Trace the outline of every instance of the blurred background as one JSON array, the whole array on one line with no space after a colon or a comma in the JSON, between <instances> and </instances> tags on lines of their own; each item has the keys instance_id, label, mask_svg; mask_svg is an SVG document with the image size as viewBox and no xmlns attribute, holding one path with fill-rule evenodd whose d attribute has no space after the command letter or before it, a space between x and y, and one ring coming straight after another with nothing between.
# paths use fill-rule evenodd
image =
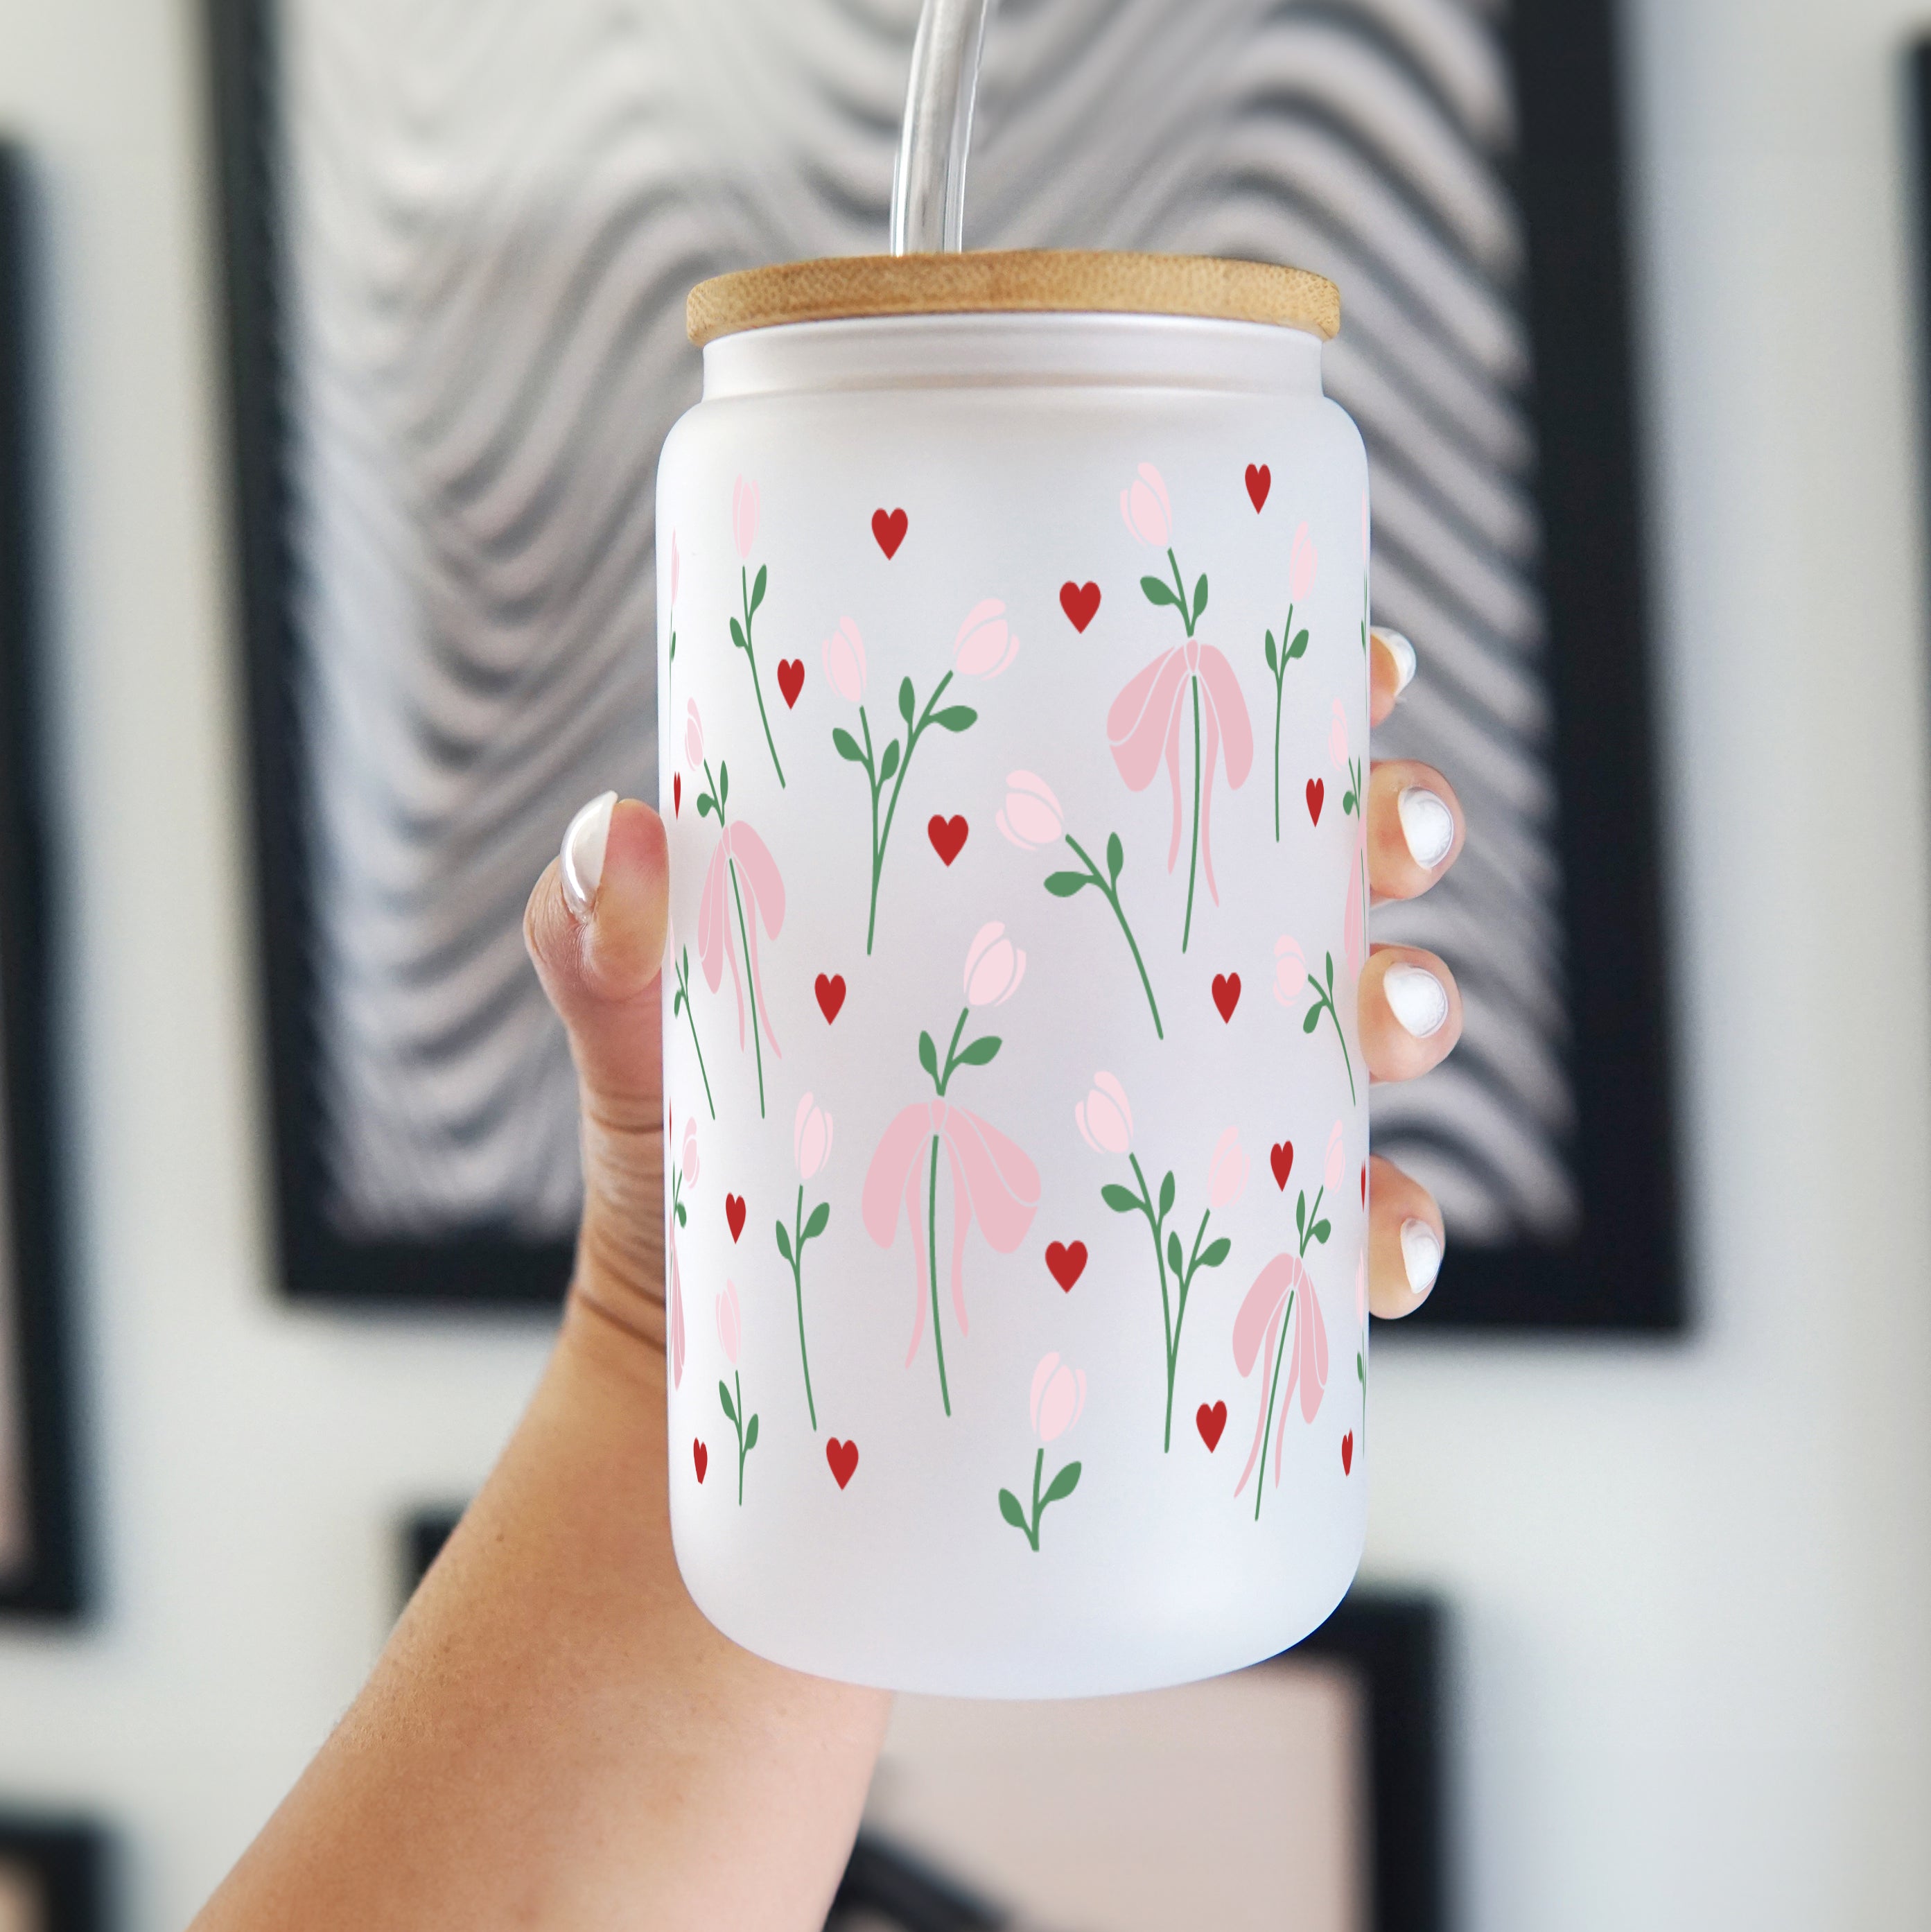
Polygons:
<instances>
[{"instance_id":1,"label":"blurred background","mask_svg":"<svg viewBox=\"0 0 1931 1932\"><path fill-rule=\"evenodd\" d=\"M1687 1327L1642 1336L1440 1332L1387 1348L1378 1396L1369 1577L1443 1610L1444 1790L1450 1922L1467 1929L1917 1927L1931 1922L1931 1172L1916 154L1906 50L1931 14L1893 0L1627 0L1615 10ZM27 154L31 183L40 743L55 974L49 1055L55 1066L69 1263L67 1311L88 1611L79 1621L0 1617L0 1810L73 1812L100 1820L117 1842L117 1924L154 1932L186 1920L337 1718L379 1648L402 1588L401 1525L471 1492L511 1426L547 1346L541 1310L486 1318L290 1303L276 1215L285 1198L262 986L262 911L287 888L259 867L226 313L223 154L207 11L193 0L0 0L0 130ZM771 26L767 9L712 7L737 68L781 99L793 70L841 82L838 98L869 134L850 178L696 234L676 260L683 279L742 257L865 245L909 44L910 2L853 10L859 42L814 46ZM1073 239L1081 211L1030 206L999 184L1023 176L1028 89L989 50L986 222ZM575 792L538 787L512 832L475 848L519 902ZM601 699L606 719L647 716L648 694L623 686L621 612ZM354 124L310 127L338 189L365 158ZM567 1181L540 1163L529 1184L535 1223L554 1221ZM646 331L667 382L695 385L695 358ZM638 473L679 397L652 391ZM682 8L612 10L662 19L680 56ZM1427 8L1375 14L1384 43ZM1117 239L1119 208L1097 208L1096 241ZM382 8L307 16L381 26ZM367 57L345 25L330 58ZM396 9L426 32L448 10Z\"/></svg>"}]
</instances>

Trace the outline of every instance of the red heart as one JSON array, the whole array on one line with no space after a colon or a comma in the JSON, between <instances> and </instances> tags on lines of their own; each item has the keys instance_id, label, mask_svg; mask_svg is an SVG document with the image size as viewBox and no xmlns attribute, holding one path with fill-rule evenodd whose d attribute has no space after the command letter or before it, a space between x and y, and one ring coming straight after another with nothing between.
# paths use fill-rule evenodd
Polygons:
<instances>
[{"instance_id":1,"label":"red heart","mask_svg":"<svg viewBox=\"0 0 1931 1932\"><path fill-rule=\"evenodd\" d=\"M1367 1163L1364 1161L1360 1169L1360 1192L1362 1204L1366 1206L1368 1187L1368 1172Z\"/></svg>"},{"instance_id":2,"label":"red heart","mask_svg":"<svg viewBox=\"0 0 1931 1932\"><path fill-rule=\"evenodd\" d=\"M1247 490L1256 514L1261 512L1268 496L1271 484L1270 470L1267 465L1256 466L1250 464L1246 470L1246 482Z\"/></svg>"},{"instance_id":3,"label":"red heart","mask_svg":"<svg viewBox=\"0 0 1931 1932\"><path fill-rule=\"evenodd\" d=\"M777 667L777 680L788 708L793 708L803 686L805 670L801 659L780 660Z\"/></svg>"},{"instance_id":4,"label":"red heart","mask_svg":"<svg viewBox=\"0 0 1931 1932\"><path fill-rule=\"evenodd\" d=\"M728 1193L725 1203L727 1219L733 1240L735 1244L740 1237L746 1217L746 1204L743 1197Z\"/></svg>"},{"instance_id":5,"label":"red heart","mask_svg":"<svg viewBox=\"0 0 1931 1932\"><path fill-rule=\"evenodd\" d=\"M949 820L941 814L934 814L928 822L928 830L930 842L946 866L949 868L967 842L969 830L968 823L964 815L955 815Z\"/></svg>"},{"instance_id":6,"label":"red heart","mask_svg":"<svg viewBox=\"0 0 1931 1932\"><path fill-rule=\"evenodd\" d=\"M1083 634L1098 610L1101 601L1101 592L1096 583L1089 581L1083 586L1069 580L1062 586L1059 598L1063 610L1077 632Z\"/></svg>"},{"instance_id":7,"label":"red heart","mask_svg":"<svg viewBox=\"0 0 1931 1932\"><path fill-rule=\"evenodd\" d=\"M1270 1155L1270 1165L1279 1190L1284 1192L1292 1169L1294 1158L1294 1149L1291 1141L1273 1145Z\"/></svg>"},{"instance_id":8,"label":"red heart","mask_svg":"<svg viewBox=\"0 0 1931 1932\"><path fill-rule=\"evenodd\" d=\"M704 1480L708 1466L708 1452L706 1446L701 1439L695 1439L693 1446L694 1460L697 1479L700 1486Z\"/></svg>"},{"instance_id":9,"label":"red heart","mask_svg":"<svg viewBox=\"0 0 1931 1932\"><path fill-rule=\"evenodd\" d=\"M1084 1242L1077 1240L1068 1245L1055 1241L1049 1244L1045 1252L1045 1261L1053 1277L1064 1292L1069 1292L1084 1272L1089 1256Z\"/></svg>"},{"instance_id":10,"label":"red heart","mask_svg":"<svg viewBox=\"0 0 1931 1932\"><path fill-rule=\"evenodd\" d=\"M906 511L901 507L888 514L883 508L875 511L871 519L871 530L886 560L892 560L907 534L909 521Z\"/></svg>"},{"instance_id":11,"label":"red heart","mask_svg":"<svg viewBox=\"0 0 1931 1932\"><path fill-rule=\"evenodd\" d=\"M855 1472L859 1460L859 1452L854 1440L843 1442L833 1437L826 1442L826 1453L828 1465L841 1490L844 1490Z\"/></svg>"},{"instance_id":12,"label":"red heart","mask_svg":"<svg viewBox=\"0 0 1931 1932\"><path fill-rule=\"evenodd\" d=\"M820 973L816 978L814 988L817 1002L828 1024L833 1023L841 1010L847 993L846 983L842 974L828 976Z\"/></svg>"},{"instance_id":13,"label":"red heart","mask_svg":"<svg viewBox=\"0 0 1931 1932\"><path fill-rule=\"evenodd\" d=\"M681 814L681 795L682 788L681 773L673 775L673 817Z\"/></svg>"},{"instance_id":14,"label":"red heart","mask_svg":"<svg viewBox=\"0 0 1931 1932\"><path fill-rule=\"evenodd\" d=\"M1241 997L1241 980L1239 974L1216 975L1212 983L1213 999L1225 1023L1230 1021Z\"/></svg>"},{"instance_id":15,"label":"red heart","mask_svg":"<svg viewBox=\"0 0 1931 1932\"><path fill-rule=\"evenodd\" d=\"M1306 790L1306 802L1312 824L1318 824L1324 800L1324 782L1318 778L1309 781Z\"/></svg>"},{"instance_id":16,"label":"red heart","mask_svg":"<svg viewBox=\"0 0 1931 1932\"><path fill-rule=\"evenodd\" d=\"M1354 1438L1351 1430L1344 1435L1341 1447L1342 1459L1345 1474L1351 1474L1351 1464L1354 1447Z\"/></svg>"},{"instance_id":17,"label":"red heart","mask_svg":"<svg viewBox=\"0 0 1931 1932\"><path fill-rule=\"evenodd\" d=\"M1201 1436L1210 1453L1216 1450L1223 1432L1228 1415L1226 1402L1222 1400L1212 1405L1201 1404L1197 1411L1196 1424Z\"/></svg>"}]
</instances>

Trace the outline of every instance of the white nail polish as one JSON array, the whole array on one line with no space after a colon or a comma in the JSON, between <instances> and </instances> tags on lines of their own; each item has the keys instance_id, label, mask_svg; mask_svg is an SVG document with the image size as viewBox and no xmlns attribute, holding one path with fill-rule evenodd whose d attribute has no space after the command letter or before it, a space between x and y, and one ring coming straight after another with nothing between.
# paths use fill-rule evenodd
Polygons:
<instances>
[{"instance_id":1,"label":"white nail polish","mask_svg":"<svg viewBox=\"0 0 1931 1932\"><path fill-rule=\"evenodd\" d=\"M1370 634L1385 646L1396 667L1398 680L1396 691L1398 698L1405 691L1417 675L1417 657L1413 644L1403 634L1384 628L1374 627Z\"/></svg>"},{"instance_id":2,"label":"white nail polish","mask_svg":"<svg viewBox=\"0 0 1931 1932\"><path fill-rule=\"evenodd\" d=\"M1383 983L1390 1007L1404 1029L1417 1040L1428 1039L1440 1030L1449 1016L1450 1001L1447 988L1433 972L1402 962L1390 967Z\"/></svg>"},{"instance_id":3,"label":"white nail polish","mask_svg":"<svg viewBox=\"0 0 1931 1932\"><path fill-rule=\"evenodd\" d=\"M619 794L610 790L594 799L574 816L563 837L559 857L561 881L566 903L574 917L580 922L589 919L600 886L612 815Z\"/></svg>"},{"instance_id":4,"label":"white nail polish","mask_svg":"<svg viewBox=\"0 0 1931 1932\"><path fill-rule=\"evenodd\" d=\"M1426 870L1433 871L1446 859L1454 842L1456 828L1453 814L1442 798L1423 787L1408 787L1399 794L1397 808L1405 841L1415 861Z\"/></svg>"},{"instance_id":5,"label":"white nail polish","mask_svg":"<svg viewBox=\"0 0 1931 1932\"><path fill-rule=\"evenodd\" d=\"M1429 1222L1417 1218L1405 1221L1399 1233L1405 1268L1412 1296L1418 1298L1429 1292L1435 1283L1443 1257L1443 1246Z\"/></svg>"}]
</instances>

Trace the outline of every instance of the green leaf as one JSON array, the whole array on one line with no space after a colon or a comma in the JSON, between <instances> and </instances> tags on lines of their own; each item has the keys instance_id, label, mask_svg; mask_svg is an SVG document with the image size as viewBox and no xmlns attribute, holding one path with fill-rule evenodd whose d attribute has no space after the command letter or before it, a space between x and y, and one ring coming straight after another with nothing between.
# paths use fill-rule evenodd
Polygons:
<instances>
[{"instance_id":1,"label":"green leaf","mask_svg":"<svg viewBox=\"0 0 1931 1932\"><path fill-rule=\"evenodd\" d=\"M1069 1498L1077 1487L1081 1472L1081 1464L1076 1461L1064 1466L1054 1478L1042 1498L1042 1505Z\"/></svg>"},{"instance_id":2,"label":"green leaf","mask_svg":"<svg viewBox=\"0 0 1931 1932\"><path fill-rule=\"evenodd\" d=\"M697 802L697 808L700 817L709 814L715 810L715 802L708 792L700 795Z\"/></svg>"},{"instance_id":3,"label":"green leaf","mask_svg":"<svg viewBox=\"0 0 1931 1932\"><path fill-rule=\"evenodd\" d=\"M1117 833L1109 834L1107 855L1110 878L1115 885L1123 869L1124 858L1123 843Z\"/></svg>"},{"instance_id":4,"label":"green leaf","mask_svg":"<svg viewBox=\"0 0 1931 1932\"><path fill-rule=\"evenodd\" d=\"M1297 1198L1297 1228L1298 1234L1304 1234L1306 1210L1306 1198L1304 1190L1299 1193Z\"/></svg>"},{"instance_id":5,"label":"green leaf","mask_svg":"<svg viewBox=\"0 0 1931 1932\"><path fill-rule=\"evenodd\" d=\"M902 679L898 691L898 702L900 713L909 726L913 722L916 707L916 696L912 680L907 676Z\"/></svg>"},{"instance_id":6,"label":"green leaf","mask_svg":"<svg viewBox=\"0 0 1931 1932\"><path fill-rule=\"evenodd\" d=\"M762 563L753 584L750 602L750 608L754 614L760 606L765 597L767 585L767 568Z\"/></svg>"},{"instance_id":7,"label":"green leaf","mask_svg":"<svg viewBox=\"0 0 1931 1932\"><path fill-rule=\"evenodd\" d=\"M922 1030L919 1037L918 1051L920 1065L935 1082L938 1076L937 1062L935 1046L929 1034Z\"/></svg>"},{"instance_id":8,"label":"green leaf","mask_svg":"<svg viewBox=\"0 0 1931 1932\"><path fill-rule=\"evenodd\" d=\"M1207 605L1209 593L1207 576L1204 572L1198 578L1195 589L1192 613L1193 620L1197 623Z\"/></svg>"},{"instance_id":9,"label":"green leaf","mask_svg":"<svg viewBox=\"0 0 1931 1932\"><path fill-rule=\"evenodd\" d=\"M1184 1276L1184 1256L1177 1232L1170 1230L1168 1237L1167 1258L1169 1270L1177 1277Z\"/></svg>"},{"instance_id":10,"label":"green leaf","mask_svg":"<svg viewBox=\"0 0 1931 1932\"><path fill-rule=\"evenodd\" d=\"M681 986L673 994L673 1011L674 1018L681 1016L687 1003L687 994Z\"/></svg>"},{"instance_id":11,"label":"green leaf","mask_svg":"<svg viewBox=\"0 0 1931 1932\"><path fill-rule=\"evenodd\" d=\"M832 736L835 748L841 757L848 761L862 765L865 762L865 755L856 740L844 728L834 728Z\"/></svg>"},{"instance_id":12,"label":"green leaf","mask_svg":"<svg viewBox=\"0 0 1931 1932\"><path fill-rule=\"evenodd\" d=\"M1324 1008L1321 1004L1318 1004L1310 1009L1303 1022L1303 1034L1311 1035L1317 1028Z\"/></svg>"},{"instance_id":13,"label":"green leaf","mask_svg":"<svg viewBox=\"0 0 1931 1932\"><path fill-rule=\"evenodd\" d=\"M1012 1526L1023 1531L1027 1527L1024 1512L1018 1498L1009 1490L1001 1488L998 1497L999 1508L1003 1517Z\"/></svg>"},{"instance_id":14,"label":"green leaf","mask_svg":"<svg viewBox=\"0 0 1931 1932\"><path fill-rule=\"evenodd\" d=\"M1164 1177L1159 1196L1159 1214L1162 1219L1171 1211L1176 1196L1175 1176L1170 1169Z\"/></svg>"},{"instance_id":15,"label":"green leaf","mask_svg":"<svg viewBox=\"0 0 1931 1932\"><path fill-rule=\"evenodd\" d=\"M675 1214L679 1226L682 1227L688 1226L688 1216L685 1205L680 1201L675 1204Z\"/></svg>"},{"instance_id":16,"label":"green leaf","mask_svg":"<svg viewBox=\"0 0 1931 1932\"><path fill-rule=\"evenodd\" d=\"M1329 952L1325 956L1325 965L1327 989L1331 997L1333 986L1334 970L1332 952Z\"/></svg>"},{"instance_id":17,"label":"green leaf","mask_svg":"<svg viewBox=\"0 0 1931 1932\"><path fill-rule=\"evenodd\" d=\"M728 1384L721 1378L718 1387L724 1409L728 1419L736 1424L737 1418L730 1391Z\"/></svg>"},{"instance_id":18,"label":"green leaf","mask_svg":"<svg viewBox=\"0 0 1931 1932\"><path fill-rule=\"evenodd\" d=\"M888 742L880 764L880 773L881 782L890 780L896 772L900 764L901 746L895 739Z\"/></svg>"},{"instance_id":19,"label":"green leaf","mask_svg":"<svg viewBox=\"0 0 1931 1932\"><path fill-rule=\"evenodd\" d=\"M1066 871L1053 873L1044 881L1046 890L1054 896L1063 898L1070 898L1093 882L1090 874Z\"/></svg>"},{"instance_id":20,"label":"green leaf","mask_svg":"<svg viewBox=\"0 0 1931 1932\"><path fill-rule=\"evenodd\" d=\"M931 722L949 732L957 734L964 732L976 722L978 713L971 706L961 705L946 708L934 714Z\"/></svg>"},{"instance_id":21,"label":"green leaf","mask_svg":"<svg viewBox=\"0 0 1931 1932\"><path fill-rule=\"evenodd\" d=\"M1231 1250L1231 1239L1222 1236L1209 1244L1200 1257L1200 1266L1208 1268L1218 1268L1225 1262Z\"/></svg>"},{"instance_id":22,"label":"green leaf","mask_svg":"<svg viewBox=\"0 0 1931 1932\"><path fill-rule=\"evenodd\" d=\"M1119 1214L1144 1212L1144 1204L1141 1198L1121 1184L1109 1183L1103 1185L1102 1190L1102 1199L1108 1207Z\"/></svg>"},{"instance_id":23,"label":"green leaf","mask_svg":"<svg viewBox=\"0 0 1931 1932\"><path fill-rule=\"evenodd\" d=\"M1331 1223L1324 1218L1315 1224L1312 1231L1312 1238L1319 1244L1324 1244L1328 1241L1331 1233Z\"/></svg>"},{"instance_id":24,"label":"green leaf","mask_svg":"<svg viewBox=\"0 0 1931 1932\"><path fill-rule=\"evenodd\" d=\"M999 1052L1002 1043L999 1037L984 1036L971 1042L958 1055L957 1063L960 1066L982 1066L991 1063Z\"/></svg>"},{"instance_id":25,"label":"green leaf","mask_svg":"<svg viewBox=\"0 0 1931 1932\"><path fill-rule=\"evenodd\" d=\"M1265 632L1265 660L1267 667L1271 674L1276 670L1276 658L1275 641L1270 628Z\"/></svg>"},{"instance_id":26,"label":"green leaf","mask_svg":"<svg viewBox=\"0 0 1931 1932\"><path fill-rule=\"evenodd\" d=\"M759 1431L759 1416L754 1413L749 1419L745 1433L744 1447L747 1454L756 1447Z\"/></svg>"},{"instance_id":27,"label":"green leaf","mask_svg":"<svg viewBox=\"0 0 1931 1932\"><path fill-rule=\"evenodd\" d=\"M789 1264L793 1260L790 1232L782 1220L775 1222L775 1234L776 1244L781 1256Z\"/></svg>"},{"instance_id":28,"label":"green leaf","mask_svg":"<svg viewBox=\"0 0 1931 1932\"><path fill-rule=\"evenodd\" d=\"M1343 794L1342 808L1345 815L1352 814L1354 810L1356 800L1354 793L1351 789Z\"/></svg>"},{"instance_id":29,"label":"green leaf","mask_svg":"<svg viewBox=\"0 0 1931 1932\"><path fill-rule=\"evenodd\" d=\"M727 764L721 760L719 770L718 787L718 798L721 818L723 807L727 804L729 788Z\"/></svg>"},{"instance_id":30,"label":"green leaf","mask_svg":"<svg viewBox=\"0 0 1931 1932\"><path fill-rule=\"evenodd\" d=\"M1172 587L1160 578L1150 574L1141 579L1141 588L1148 601L1156 605L1174 605L1179 601Z\"/></svg>"},{"instance_id":31,"label":"green leaf","mask_svg":"<svg viewBox=\"0 0 1931 1932\"><path fill-rule=\"evenodd\" d=\"M829 1204L828 1202L820 1203L807 1219L804 1229L804 1239L816 1238L823 1234L829 1222Z\"/></svg>"},{"instance_id":32,"label":"green leaf","mask_svg":"<svg viewBox=\"0 0 1931 1932\"><path fill-rule=\"evenodd\" d=\"M730 628L734 646L741 650L748 650L745 634L739 620L734 616L730 620Z\"/></svg>"},{"instance_id":33,"label":"green leaf","mask_svg":"<svg viewBox=\"0 0 1931 1932\"><path fill-rule=\"evenodd\" d=\"M1291 660L1304 656L1308 647L1309 634L1308 630L1304 628L1297 633L1287 652L1288 658Z\"/></svg>"}]
</instances>

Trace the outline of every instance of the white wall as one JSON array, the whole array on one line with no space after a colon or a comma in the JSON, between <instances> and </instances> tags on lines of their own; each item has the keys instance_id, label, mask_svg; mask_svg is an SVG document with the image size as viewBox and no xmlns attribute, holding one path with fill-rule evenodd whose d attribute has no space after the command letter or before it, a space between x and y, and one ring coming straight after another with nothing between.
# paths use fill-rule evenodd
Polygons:
<instances>
[{"instance_id":1,"label":"white wall","mask_svg":"<svg viewBox=\"0 0 1931 1932\"><path fill-rule=\"evenodd\" d=\"M1703 1323L1688 1346L1434 1343L1381 1354L1373 1569L1446 1587L1459 1607L1460 1888L1468 1932L1913 1927L1931 1922L1931 1313L1924 1292L1931 1240L1917 419L1897 51L1910 10L1895 0L1633 0L1629 14L1643 305L1694 1271ZM214 256L196 0L0 0L0 116L38 152L49 236L55 712L71 945L65 1048L75 1070L88 1445L100 1479L104 1608L79 1634L0 1635L0 1792L91 1804L124 1829L133 1932L184 1920L355 1689L391 1607L391 1525L406 1504L470 1489L506 1430L541 1358L539 1333L292 1315L271 1294L220 434Z\"/></svg>"}]
</instances>

